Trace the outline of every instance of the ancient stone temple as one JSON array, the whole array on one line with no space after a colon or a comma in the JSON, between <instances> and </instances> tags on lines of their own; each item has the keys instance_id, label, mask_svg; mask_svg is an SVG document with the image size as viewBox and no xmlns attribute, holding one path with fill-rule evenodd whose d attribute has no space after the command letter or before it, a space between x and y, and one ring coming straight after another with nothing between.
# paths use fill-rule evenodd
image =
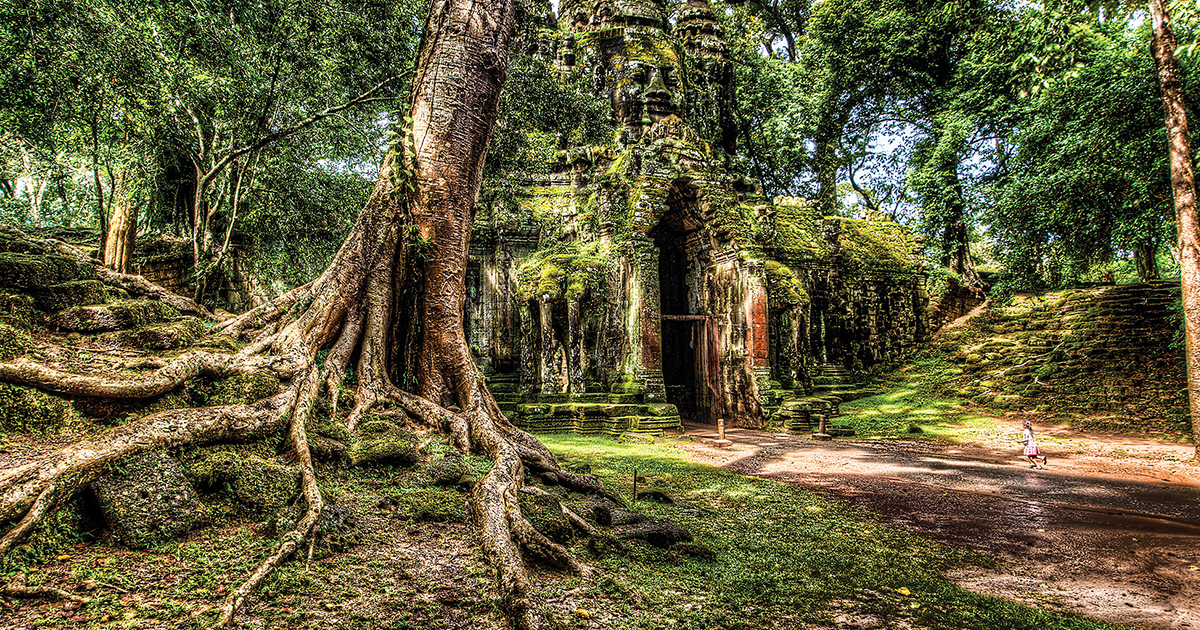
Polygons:
<instances>
[{"instance_id":1,"label":"ancient stone temple","mask_svg":"<svg viewBox=\"0 0 1200 630\"><path fill-rule=\"evenodd\" d=\"M829 387L842 374L892 361L927 338L928 295L924 289L922 245L894 221L822 217L801 199L765 199L758 183L733 169L736 146L733 71L720 28L706 0L690 0L670 23L662 0L562 0L556 24L537 46L568 76L584 77L610 109L619 130L606 146L562 146L547 175L529 176L516 206L478 213L468 283L467 328L472 350L502 405L518 425L533 430L617 434L626 431L658 432L688 420L758 427L775 424L802 431L813 413L833 414L846 392Z\"/></svg>"}]
</instances>

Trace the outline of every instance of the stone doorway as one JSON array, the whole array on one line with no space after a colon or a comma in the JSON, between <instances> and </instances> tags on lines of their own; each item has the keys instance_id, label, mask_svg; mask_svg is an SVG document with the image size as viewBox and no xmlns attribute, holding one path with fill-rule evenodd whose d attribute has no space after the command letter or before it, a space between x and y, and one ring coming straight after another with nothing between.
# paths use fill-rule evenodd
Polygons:
<instances>
[{"instance_id":1,"label":"stone doorway","mask_svg":"<svg viewBox=\"0 0 1200 630\"><path fill-rule=\"evenodd\" d=\"M708 301L702 293L704 265L701 249L701 223L689 209L695 205L695 191L686 185L676 183L668 199L668 212L650 233L658 250L658 266L661 343L661 361L666 401L677 406L681 417L691 421L715 424L719 404L718 327L716 318L705 312Z\"/></svg>"}]
</instances>

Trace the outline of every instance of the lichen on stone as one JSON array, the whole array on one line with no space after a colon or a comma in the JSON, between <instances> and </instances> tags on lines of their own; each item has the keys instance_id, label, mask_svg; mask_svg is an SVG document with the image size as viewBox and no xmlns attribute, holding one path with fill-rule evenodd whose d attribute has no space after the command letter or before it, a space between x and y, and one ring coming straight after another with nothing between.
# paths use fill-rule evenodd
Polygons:
<instances>
[{"instance_id":1,"label":"lichen on stone","mask_svg":"<svg viewBox=\"0 0 1200 630\"><path fill-rule=\"evenodd\" d=\"M109 526L118 539L126 546L139 549L181 536L189 531L205 518L206 513L193 488L176 460L160 450L134 457L117 464L91 484Z\"/></svg>"},{"instance_id":2,"label":"lichen on stone","mask_svg":"<svg viewBox=\"0 0 1200 630\"><path fill-rule=\"evenodd\" d=\"M208 332L208 328L196 317L185 317L177 321L152 324L132 330L105 333L100 336L101 340L115 345L152 350L170 350L188 346Z\"/></svg>"},{"instance_id":3,"label":"lichen on stone","mask_svg":"<svg viewBox=\"0 0 1200 630\"><path fill-rule=\"evenodd\" d=\"M40 321L41 316L35 308L33 297L23 293L15 292L0 291L0 321L19 329L28 330Z\"/></svg>"},{"instance_id":4,"label":"lichen on stone","mask_svg":"<svg viewBox=\"0 0 1200 630\"><path fill-rule=\"evenodd\" d=\"M601 292L614 264L598 241L584 245L574 243L546 250L533 254L522 263L518 270L518 296L523 299L547 298L553 300L561 299L576 300L581 299L589 292Z\"/></svg>"},{"instance_id":5,"label":"lichen on stone","mask_svg":"<svg viewBox=\"0 0 1200 630\"><path fill-rule=\"evenodd\" d=\"M407 491L395 498L398 508L396 516L416 521L437 522L460 522L466 520L465 500L461 494L453 491L424 488Z\"/></svg>"},{"instance_id":6,"label":"lichen on stone","mask_svg":"<svg viewBox=\"0 0 1200 630\"><path fill-rule=\"evenodd\" d=\"M374 417L361 423L352 437L348 455L351 466L360 466L370 464L386 464L404 466L411 466L420 460L421 439L418 435L390 421Z\"/></svg>"},{"instance_id":7,"label":"lichen on stone","mask_svg":"<svg viewBox=\"0 0 1200 630\"><path fill-rule=\"evenodd\" d=\"M0 286L22 289L32 289L43 288L82 278L93 277L95 272L67 257L55 254L42 255L10 252L0 252Z\"/></svg>"},{"instance_id":8,"label":"lichen on stone","mask_svg":"<svg viewBox=\"0 0 1200 630\"><path fill-rule=\"evenodd\" d=\"M40 290L36 294L35 302L38 309L48 312L56 312L74 306L79 306L103 304L108 301L107 286L98 280L77 280L57 284Z\"/></svg>"},{"instance_id":9,"label":"lichen on stone","mask_svg":"<svg viewBox=\"0 0 1200 630\"><path fill-rule=\"evenodd\" d=\"M268 460L258 455L250 455L245 448L223 446L193 456L186 466L186 475L201 489L218 489L227 487L236 502L263 514L288 505L299 491L299 473L294 469Z\"/></svg>"}]
</instances>

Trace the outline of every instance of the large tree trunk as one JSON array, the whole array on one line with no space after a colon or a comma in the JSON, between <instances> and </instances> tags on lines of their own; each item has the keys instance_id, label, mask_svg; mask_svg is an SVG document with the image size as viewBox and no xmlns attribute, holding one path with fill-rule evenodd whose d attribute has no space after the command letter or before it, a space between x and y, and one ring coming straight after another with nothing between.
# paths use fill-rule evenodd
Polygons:
<instances>
[{"instance_id":1,"label":"large tree trunk","mask_svg":"<svg viewBox=\"0 0 1200 630\"><path fill-rule=\"evenodd\" d=\"M1152 52L1158 71L1168 138L1171 169L1171 180L1177 218L1179 259L1181 270L1182 298L1185 317L1185 353L1193 439L1196 445L1196 458L1200 460L1200 221L1197 216L1194 172L1191 154L1186 110L1183 95L1180 69L1175 55L1176 42L1165 0L1149 0L1149 7L1153 29Z\"/></svg>"},{"instance_id":2,"label":"large tree trunk","mask_svg":"<svg viewBox=\"0 0 1200 630\"><path fill-rule=\"evenodd\" d=\"M118 273L129 274L132 265L138 221L138 208L128 190L129 186L124 173L122 173L112 194L110 205L112 212L103 250L104 264Z\"/></svg>"}]
</instances>

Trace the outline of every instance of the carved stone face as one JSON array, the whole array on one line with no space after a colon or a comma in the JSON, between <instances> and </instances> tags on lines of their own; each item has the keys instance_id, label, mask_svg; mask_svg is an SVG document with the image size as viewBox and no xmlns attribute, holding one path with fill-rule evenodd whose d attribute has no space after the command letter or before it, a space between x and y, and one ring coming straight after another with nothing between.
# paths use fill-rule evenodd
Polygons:
<instances>
[{"instance_id":1,"label":"carved stone face","mask_svg":"<svg viewBox=\"0 0 1200 630\"><path fill-rule=\"evenodd\" d=\"M615 73L611 96L616 120L636 139L649 127L669 116L680 112L683 102L683 93L681 83L681 66L674 56L655 55L656 57L629 58Z\"/></svg>"}]
</instances>

